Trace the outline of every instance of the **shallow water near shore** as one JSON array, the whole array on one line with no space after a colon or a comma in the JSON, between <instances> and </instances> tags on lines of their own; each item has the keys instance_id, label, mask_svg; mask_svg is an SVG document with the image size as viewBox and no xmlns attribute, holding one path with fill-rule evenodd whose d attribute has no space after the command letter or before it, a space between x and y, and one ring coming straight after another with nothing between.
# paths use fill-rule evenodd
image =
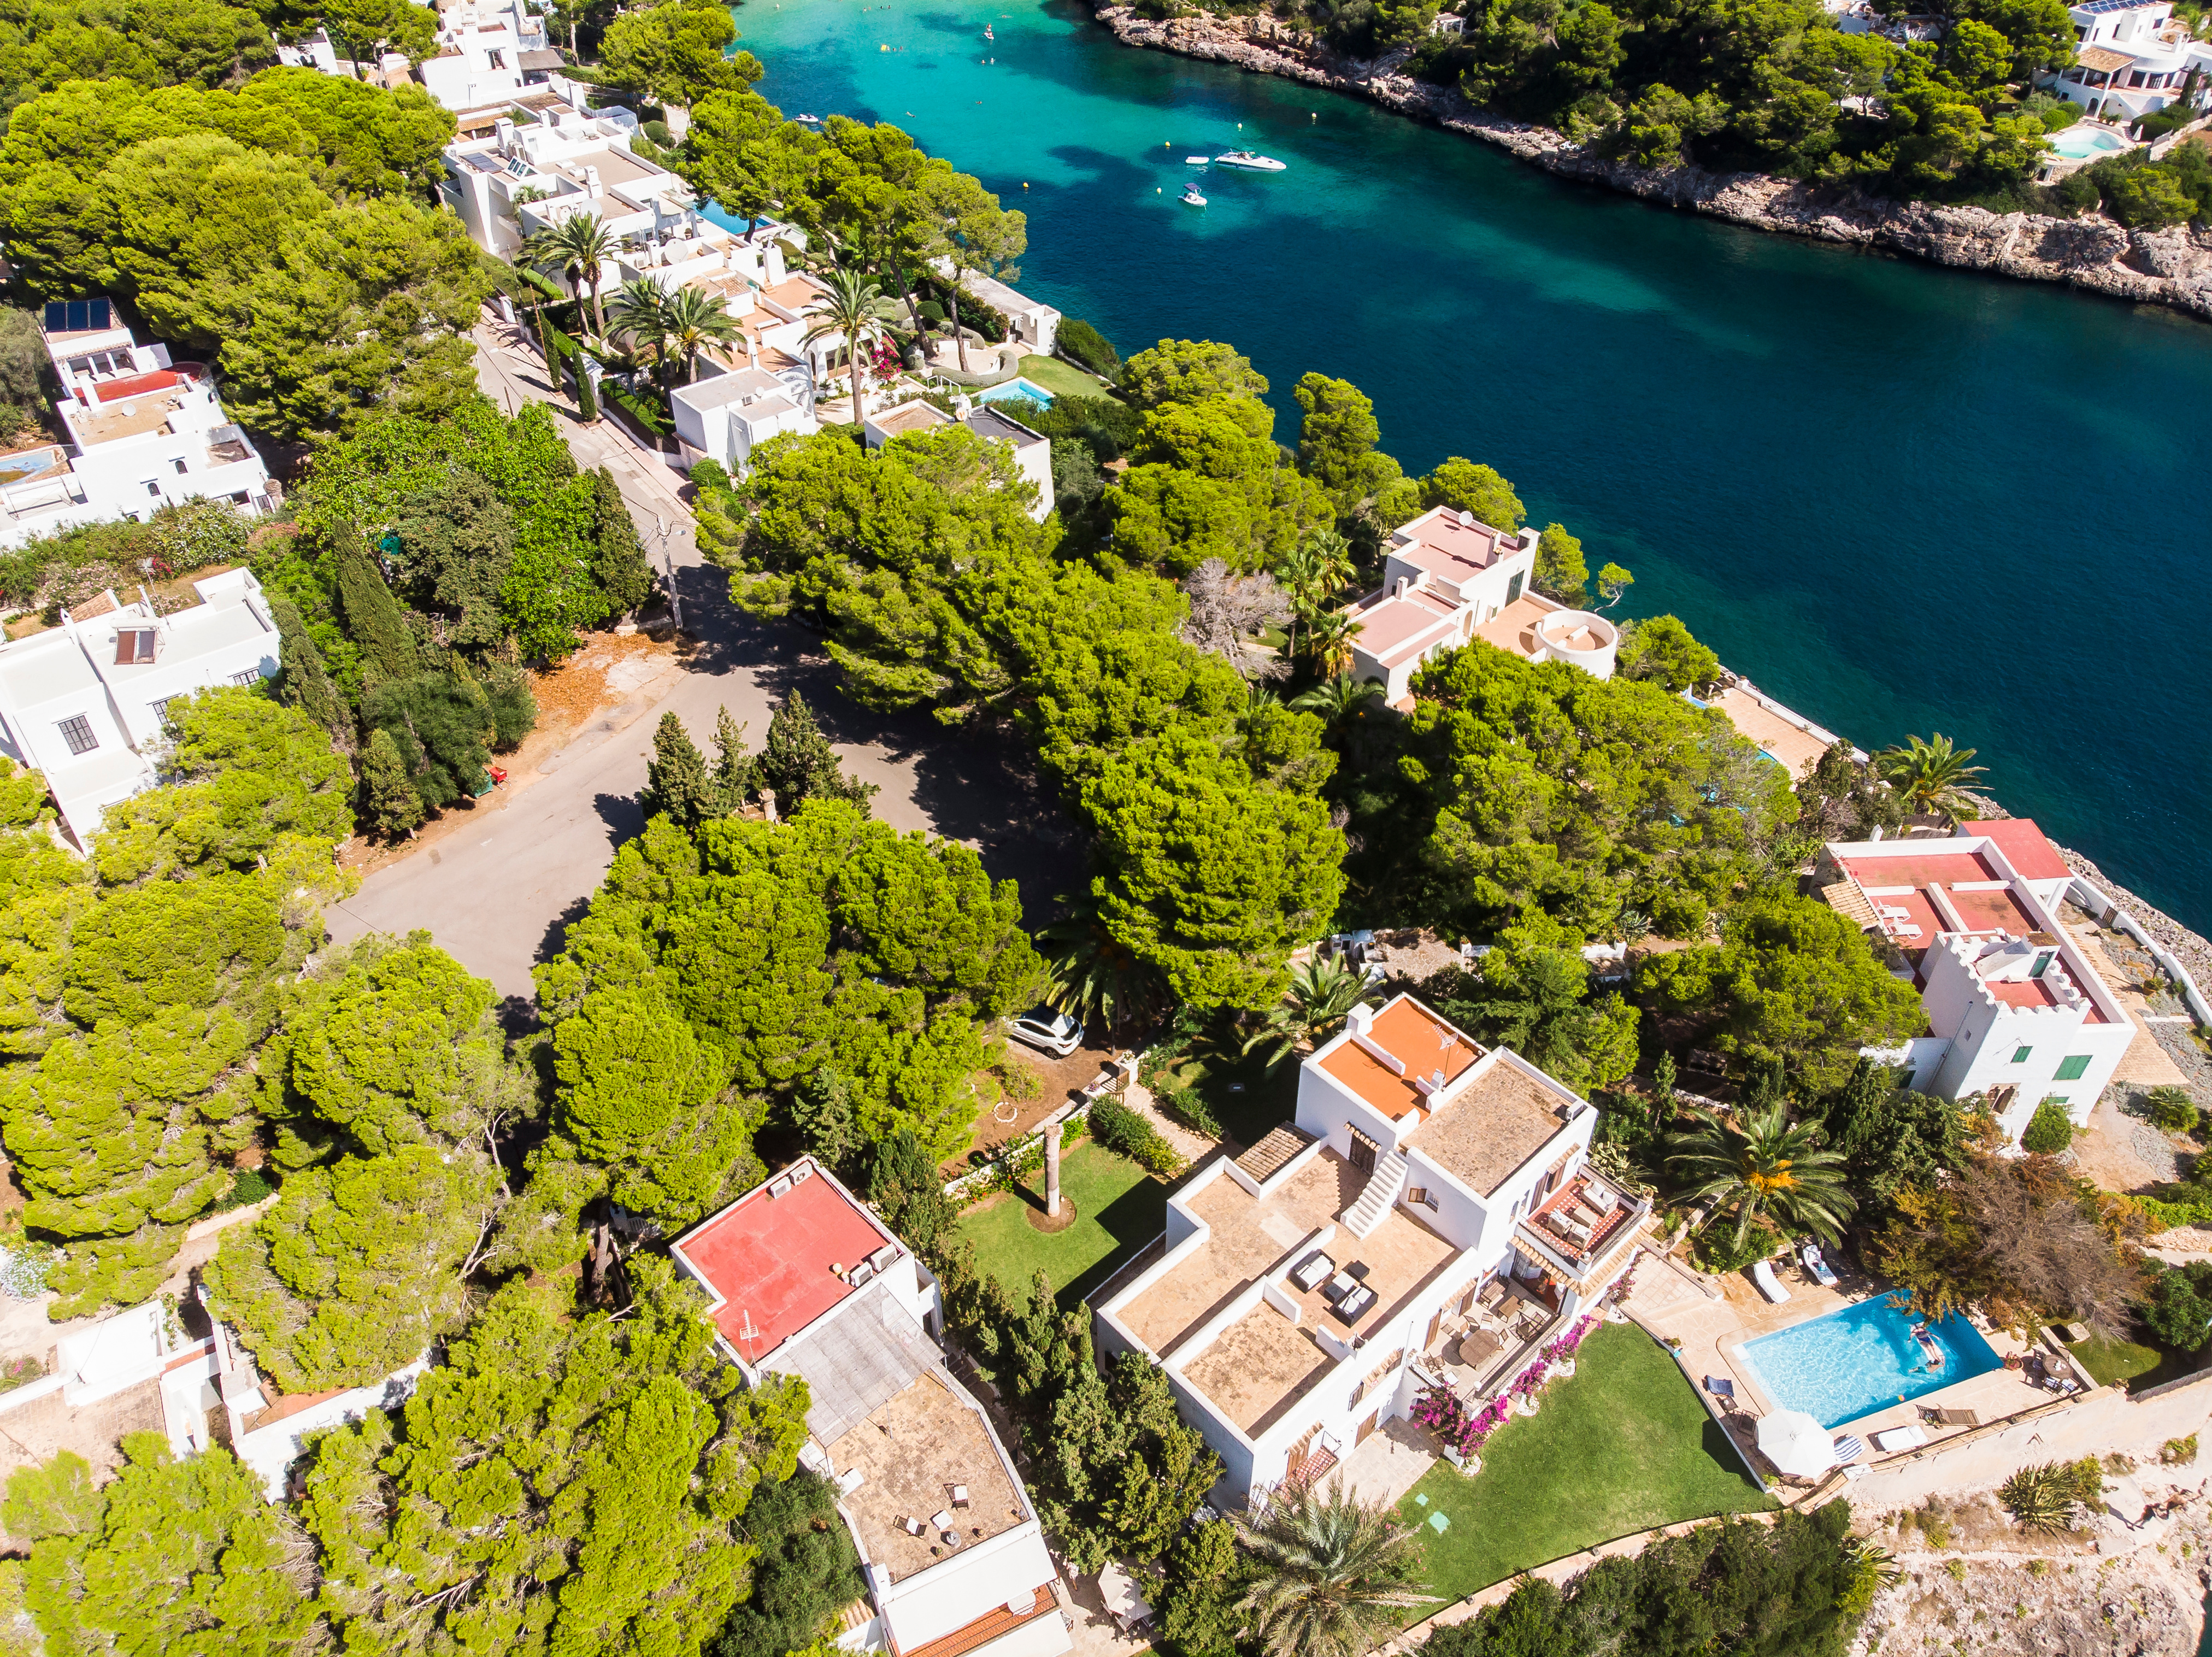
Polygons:
<instances>
[{"instance_id":1,"label":"shallow water near shore","mask_svg":"<svg viewBox=\"0 0 2212 1657\"><path fill-rule=\"evenodd\" d=\"M1231 340L1273 382L1279 437L1295 437L1294 382L1308 369L1351 379L1375 399L1387 448L1415 472L1454 453L1492 463L1514 481L1534 522L1560 521L1638 576L1623 613L1674 612L1768 693L1869 747L1939 728L1978 750L1997 796L2199 931L2211 930L2212 655L2199 631L2212 603L2205 490L2212 460L2212 326L2160 310L1741 229L1552 179L1486 145L1298 83L1122 46L1080 6L750 0L734 11L743 41L769 68L760 89L786 111L892 121L1030 215L1022 289L1094 323L1127 353L1164 336ZM1251 146L1290 164L1279 175L1205 169L1206 209L1180 204L1188 155Z\"/></svg>"}]
</instances>

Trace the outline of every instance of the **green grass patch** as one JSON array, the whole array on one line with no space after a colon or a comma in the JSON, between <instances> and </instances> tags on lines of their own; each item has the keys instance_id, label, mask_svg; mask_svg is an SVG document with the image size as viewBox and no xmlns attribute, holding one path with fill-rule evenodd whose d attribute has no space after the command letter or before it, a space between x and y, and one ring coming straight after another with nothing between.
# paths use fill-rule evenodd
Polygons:
<instances>
[{"instance_id":1,"label":"green grass patch","mask_svg":"<svg viewBox=\"0 0 2212 1657\"><path fill-rule=\"evenodd\" d=\"M1078 1218L1066 1230L1047 1234L1032 1226L1028 1215L1043 1209L1043 1177L1041 1168L1017 1191L997 1195L961 1217L957 1233L975 1246L978 1265L1011 1289L1024 1290L1037 1270L1044 1270L1061 1306L1072 1307L1109 1276L1127 1257L1161 1234L1169 1185L1118 1154L1086 1141L1062 1158L1062 1194L1074 1203Z\"/></svg>"},{"instance_id":2,"label":"green grass patch","mask_svg":"<svg viewBox=\"0 0 2212 1657\"><path fill-rule=\"evenodd\" d=\"M1112 389L1085 372L1054 357L1033 353L1020 359L1019 374L1056 397L1066 395L1095 398L1114 395Z\"/></svg>"},{"instance_id":3,"label":"green grass patch","mask_svg":"<svg viewBox=\"0 0 2212 1657\"><path fill-rule=\"evenodd\" d=\"M1615 1538L1662 1525L1775 1506L1757 1487L1668 1352L1633 1325L1601 1325L1582 1344L1576 1375L1546 1387L1535 1417L1516 1417L1495 1433L1484 1448L1482 1470L1471 1479L1441 1459L1399 1504L1401 1520L1419 1527L1425 1548L1429 1592L1452 1601L1528 1569ZM1440 1533L1430 1521L1440 1513L1449 1522ZM1410 1623L1436 1610L1431 1605L1409 1613Z\"/></svg>"},{"instance_id":4,"label":"green grass patch","mask_svg":"<svg viewBox=\"0 0 2212 1657\"><path fill-rule=\"evenodd\" d=\"M2193 1374L2199 1367L2200 1354L2170 1351L2157 1347L2094 1336L2067 1349L2100 1386L2116 1386L2124 1382L2138 1392Z\"/></svg>"}]
</instances>

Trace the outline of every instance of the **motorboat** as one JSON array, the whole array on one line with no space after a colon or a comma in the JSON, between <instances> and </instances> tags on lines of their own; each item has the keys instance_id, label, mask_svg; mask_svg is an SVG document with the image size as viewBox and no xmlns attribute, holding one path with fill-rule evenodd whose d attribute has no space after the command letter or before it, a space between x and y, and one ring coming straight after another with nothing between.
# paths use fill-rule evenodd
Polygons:
<instances>
[{"instance_id":1,"label":"motorboat","mask_svg":"<svg viewBox=\"0 0 2212 1657\"><path fill-rule=\"evenodd\" d=\"M1199 207L1205 207L1207 204L1207 198L1199 192L1194 185L1187 185L1181 198L1184 204Z\"/></svg>"},{"instance_id":2,"label":"motorboat","mask_svg":"<svg viewBox=\"0 0 2212 1657\"><path fill-rule=\"evenodd\" d=\"M818 125L822 124L821 118L810 113L803 113L791 118L794 123L812 125Z\"/></svg>"},{"instance_id":3,"label":"motorboat","mask_svg":"<svg viewBox=\"0 0 2212 1657\"><path fill-rule=\"evenodd\" d=\"M1266 172L1279 172L1286 170L1285 164L1277 160L1247 150L1233 150L1213 157L1215 164Z\"/></svg>"}]
</instances>

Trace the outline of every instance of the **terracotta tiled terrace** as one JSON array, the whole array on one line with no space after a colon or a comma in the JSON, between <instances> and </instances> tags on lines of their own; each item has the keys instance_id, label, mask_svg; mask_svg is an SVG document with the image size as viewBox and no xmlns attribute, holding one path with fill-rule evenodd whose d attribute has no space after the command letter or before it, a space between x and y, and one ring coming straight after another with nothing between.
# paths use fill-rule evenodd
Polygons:
<instances>
[{"instance_id":1,"label":"terracotta tiled terrace","mask_svg":"<svg viewBox=\"0 0 2212 1657\"><path fill-rule=\"evenodd\" d=\"M1583 1172L1554 1192L1525 1221L1571 1260L1598 1257L1631 1224L1637 1213L1636 1205L1603 1180ZM1610 1208L1601 1207L1610 1199Z\"/></svg>"},{"instance_id":2,"label":"terracotta tiled terrace","mask_svg":"<svg viewBox=\"0 0 2212 1657\"><path fill-rule=\"evenodd\" d=\"M1186 1377L1249 1435L1265 1431L1341 1360L1322 1345L1313 1331L1324 1329L1341 1341L1361 1337L1379 1350L1396 1343L1394 1323L1409 1298L1448 1265L1458 1252L1450 1243L1401 1209L1396 1209L1364 1240L1340 1228L1325 1248L1331 1265L1339 1270L1351 1270L1376 1297L1373 1306L1351 1324L1342 1320L1322 1290L1322 1279L1303 1295L1287 1282L1284 1291L1296 1298L1302 1316L1295 1324L1264 1301L1242 1318L1183 1369ZM1361 1177L1326 1153L1312 1167L1334 1164L1350 1175L1351 1197L1356 1197ZM1269 1266L1282 1264L1292 1251L1284 1251Z\"/></svg>"},{"instance_id":3,"label":"terracotta tiled terrace","mask_svg":"<svg viewBox=\"0 0 2212 1657\"><path fill-rule=\"evenodd\" d=\"M1026 1518L1017 1491L990 1440L980 1411L958 1397L936 1375L926 1374L829 1447L833 1464L841 1471L859 1470L863 1479L842 1501L864 1538L870 1559L887 1568L896 1581L927 1569L952 1552L930 1520L950 1509L960 1546L971 1546L1012 1529ZM955 1508L953 1486L966 1485L969 1504ZM924 1534L914 1537L899 1522L908 1518L921 1521Z\"/></svg>"},{"instance_id":4,"label":"terracotta tiled terrace","mask_svg":"<svg viewBox=\"0 0 2212 1657\"><path fill-rule=\"evenodd\" d=\"M1488 621L1476 626L1474 636L1498 647L1533 659L1539 647L1534 628L1543 618L1553 612L1558 606L1531 594L1524 594Z\"/></svg>"}]
</instances>

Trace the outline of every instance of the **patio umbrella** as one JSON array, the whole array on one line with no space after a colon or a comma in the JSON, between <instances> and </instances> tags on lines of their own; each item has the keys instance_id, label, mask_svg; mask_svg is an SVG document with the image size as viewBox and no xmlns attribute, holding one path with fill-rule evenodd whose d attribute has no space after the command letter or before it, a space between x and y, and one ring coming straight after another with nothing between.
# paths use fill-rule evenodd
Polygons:
<instances>
[{"instance_id":1,"label":"patio umbrella","mask_svg":"<svg viewBox=\"0 0 2212 1657\"><path fill-rule=\"evenodd\" d=\"M1784 1409L1761 1417L1757 1425L1757 1448L1781 1473L1795 1477L1814 1477L1836 1465L1837 1459L1828 1430L1808 1413Z\"/></svg>"}]
</instances>

